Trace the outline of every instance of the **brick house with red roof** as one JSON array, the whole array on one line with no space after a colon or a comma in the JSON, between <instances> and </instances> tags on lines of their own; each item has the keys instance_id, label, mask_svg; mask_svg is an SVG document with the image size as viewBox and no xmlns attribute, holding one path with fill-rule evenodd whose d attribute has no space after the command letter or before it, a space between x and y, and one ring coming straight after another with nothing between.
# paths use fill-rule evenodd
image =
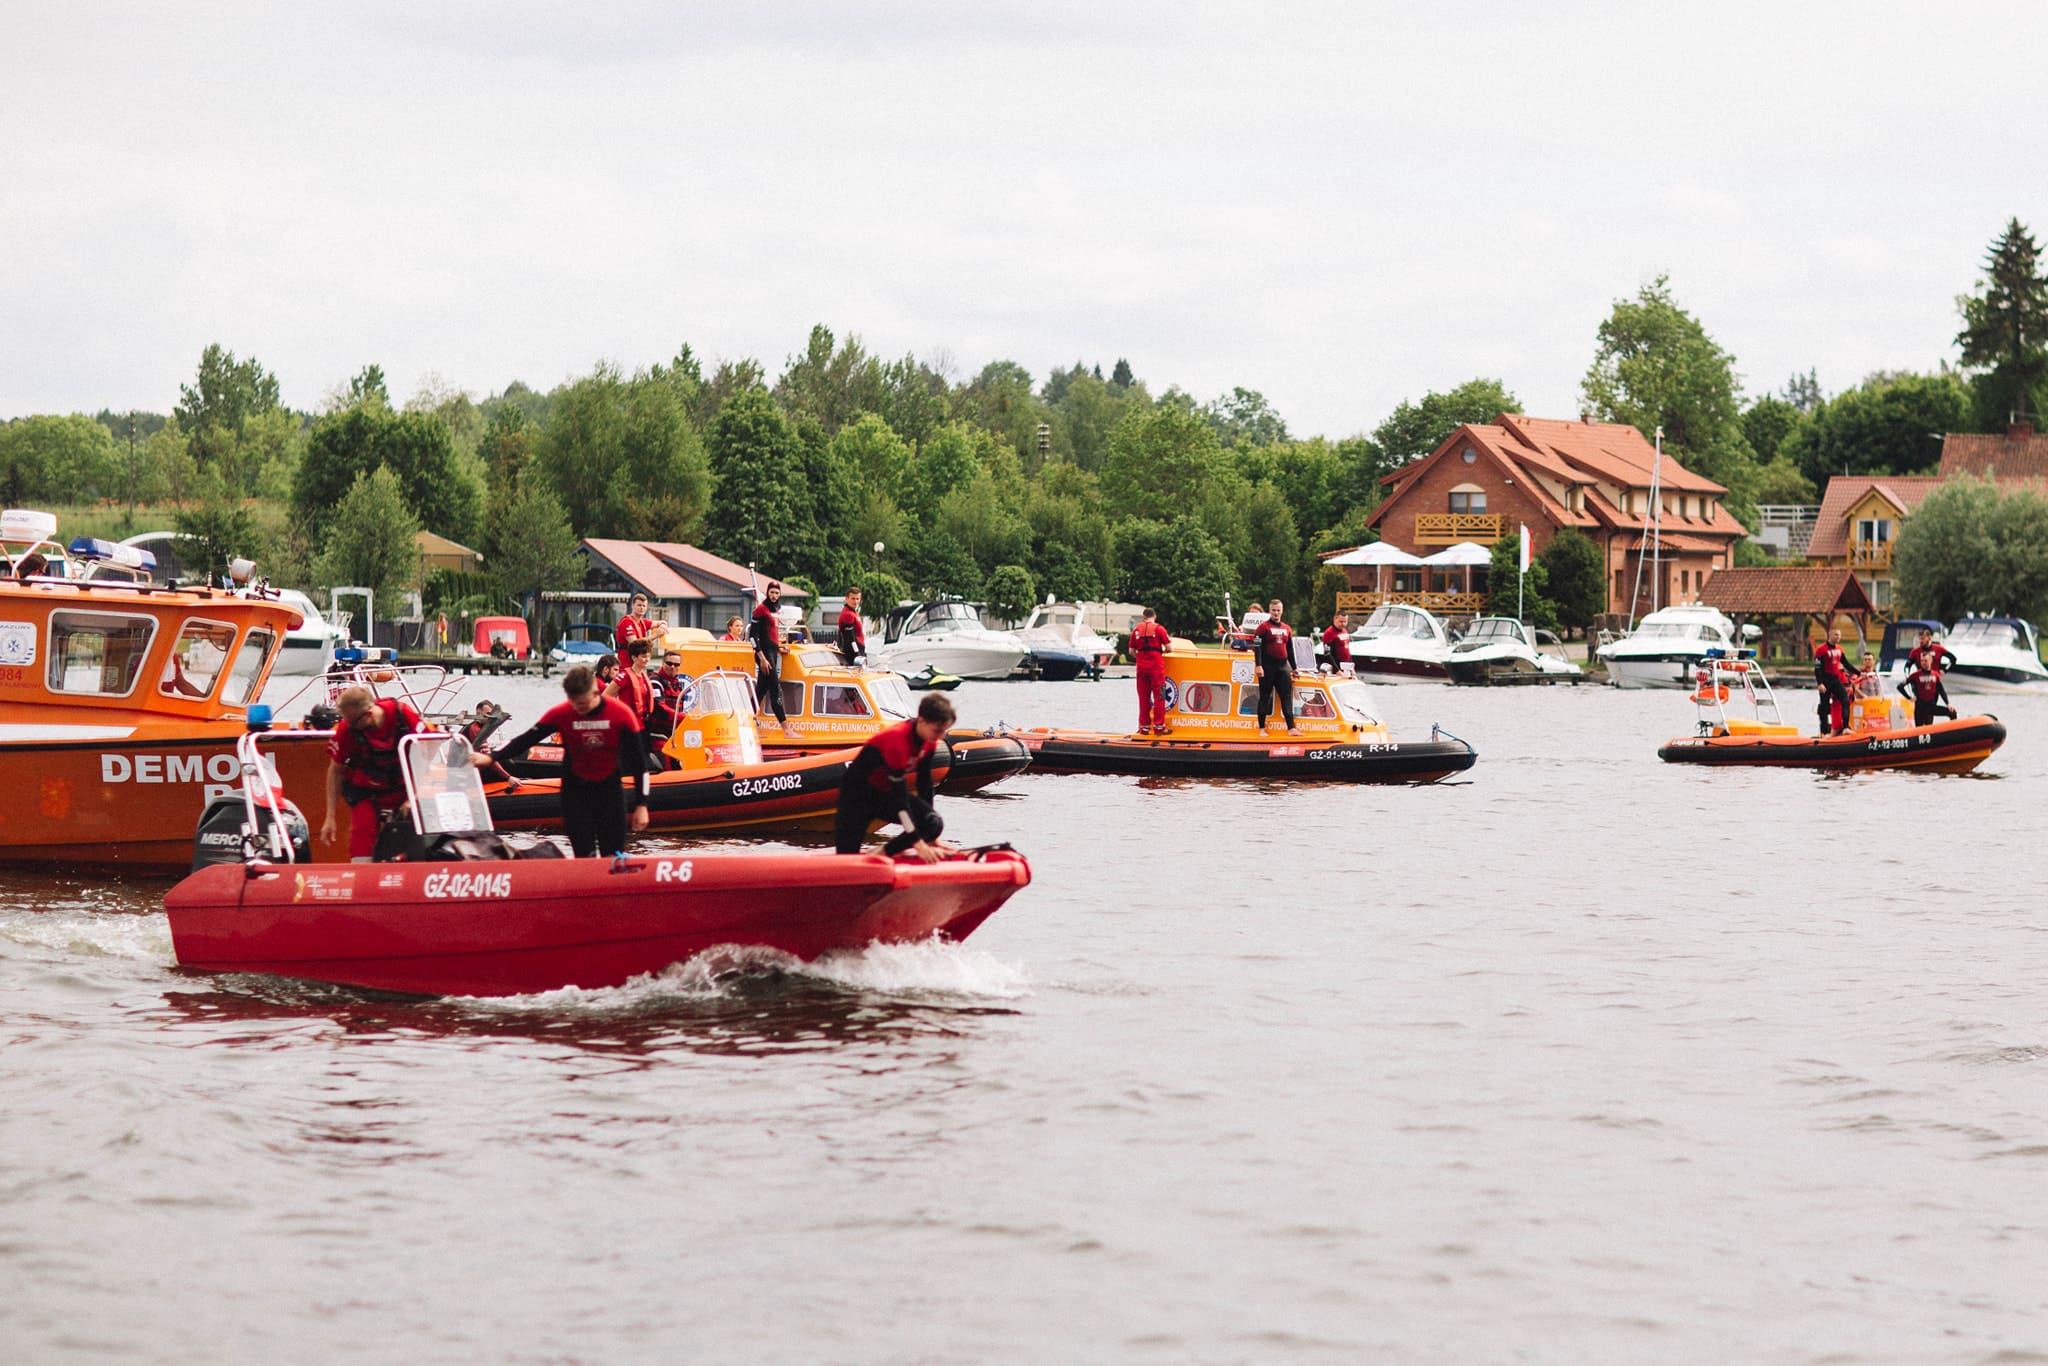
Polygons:
<instances>
[{"instance_id":1,"label":"brick house with red roof","mask_svg":"<svg viewBox=\"0 0 2048 1366\"><path fill-rule=\"evenodd\" d=\"M687 544L585 538L575 552L587 561L586 579L579 600L587 604L616 602L621 610L630 592L644 592L649 596L652 615L670 625L701 627L719 632L730 615L750 616L755 605L750 586L754 578L748 568ZM785 585L784 602L801 603L808 595ZM757 576L762 587L776 579L764 572Z\"/></svg>"},{"instance_id":2,"label":"brick house with red roof","mask_svg":"<svg viewBox=\"0 0 2048 1366\"><path fill-rule=\"evenodd\" d=\"M1527 525L1537 555L1562 528L1575 527L1600 547L1606 562L1610 612L1639 615L1653 606L1695 601L1709 575L1732 564L1732 547L1747 531L1722 505L1727 489L1688 470L1668 453L1663 456L1631 425L1499 415L1491 424L1463 424L1432 452L1381 479L1391 492L1368 522L1385 542L1422 557L1466 539L1486 545ZM1649 566L1643 566L1638 600L1638 565L1647 559L1653 468L1659 485L1661 586L1651 583ZM1353 603L1360 608L1421 595L1399 591L1363 594L1374 601ZM1369 588L1370 568L1352 571L1354 588Z\"/></svg>"}]
</instances>

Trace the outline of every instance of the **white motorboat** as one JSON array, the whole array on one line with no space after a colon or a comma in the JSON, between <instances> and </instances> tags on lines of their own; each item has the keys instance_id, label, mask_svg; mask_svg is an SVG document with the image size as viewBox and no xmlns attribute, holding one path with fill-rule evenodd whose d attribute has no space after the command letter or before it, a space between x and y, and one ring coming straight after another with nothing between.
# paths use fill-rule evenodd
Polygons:
<instances>
[{"instance_id":1,"label":"white motorboat","mask_svg":"<svg viewBox=\"0 0 2048 1366\"><path fill-rule=\"evenodd\" d=\"M1497 616L1475 618L1461 639L1453 645L1446 663L1453 684L1483 684L1505 682L1571 682L1583 677L1583 671L1564 656L1561 643L1552 631L1533 630L1517 619Z\"/></svg>"},{"instance_id":2,"label":"white motorboat","mask_svg":"<svg viewBox=\"0 0 2048 1366\"><path fill-rule=\"evenodd\" d=\"M1451 643L1442 621L1426 609L1408 604L1386 603L1377 608L1349 637L1354 674L1367 682L1391 684L1450 681L1446 663L1451 653Z\"/></svg>"},{"instance_id":3,"label":"white motorboat","mask_svg":"<svg viewBox=\"0 0 2048 1366\"><path fill-rule=\"evenodd\" d=\"M1087 621L1084 607L1080 604L1049 601L1034 608L1025 625L1014 633L1040 661L1041 677L1073 677L1082 672L1099 673L1101 669L1114 662L1118 649L1117 641L1095 630ZM1049 673L1043 669L1047 661L1056 661L1063 666Z\"/></svg>"},{"instance_id":4,"label":"white motorboat","mask_svg":"<svg viewBox=\"0 0 2048 1366\"><path fill-rule=\"evenodd\" d=\"M1663 608L1645 615L1626 636L1599 646L1597 654L1615 685L1625 688L1693 688L1695 664L1716 648L1726 657L1736 657L1738 632L1732 620L1715 608L1699 605L1683 605Z\"/></svg>"},{"instance_id":5,"label":"white motorboat","mask_svg":"<svg viewBox=\"0 0 2048 1366\"><path fill-rule=\"evenodd\" d=\"M939 600L891 612L886 627L888 640L870 651L870 665L906 675L916 674L928 667L966 679L1006 679L1031 651L1014 632L994 631L984 626L975 605L960 600Z\"/></svg>"},{"instance_id":6,"label":"white motorboat","mask_svg":"<svg viewBox=\"0 0 2048 1366\"><path fill-rule=\"evenodd\" d=\"M2041 661L2037 634L2033 625L2024 619L2003 617L1972 617L1958 621L1938 643L1954 660L1945 672L1945 684L1951 694L1988 694L2048 692L2048 670ZM1893 666L1896 675L1902 678L1907 668L1903 660Z\"/></svg>"},{"instance_id":7,"label":"white motorboat","mask_svg":"<svg viewBox=\"0 0 2048 1366\"><path fill-rule=\"evenodd\" d=\"M281 601L301 614L303 618L301 625L287 633L272 673L276 675L312 676L326 673L333 663L336 647L348 644L348 634L345 626L329 621L306 594L292 589L282 589L277 593Z\"/></svg>"}]
</instances>

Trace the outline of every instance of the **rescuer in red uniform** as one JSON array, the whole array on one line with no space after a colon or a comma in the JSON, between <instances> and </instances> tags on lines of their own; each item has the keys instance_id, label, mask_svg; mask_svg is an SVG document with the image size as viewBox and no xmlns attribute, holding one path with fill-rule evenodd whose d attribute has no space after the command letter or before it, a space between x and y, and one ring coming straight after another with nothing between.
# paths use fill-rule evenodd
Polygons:
<instances>
[{"instance_id":1,"label":"rescuer in red uniform","mask_svg":"<svg viewBox=\"0 0 2048 1366\"><path fill-rule=\"evenodd\" d=\"M847 589L843 605L836 622L836 648L847 665L853 666L866 655L864 624L860 612L863 591L858 585Z\"/></svg>"},{"instance_id":2,"label":"rescuer in red uniform","mask_svg":"<svg viewBox=\"0 0 2048 1366\"><path fill-rule=\"evenodd\" d=\"M1352 659L1348 641L1348 614L1341 611L1334 614L1331 624L1320 635L1330 673L1344 674L1344 665L1350 664Z\"/></svg>"},{"instance_id":3,"label":"rescuer in red uniform","mask_svg":"<svg viewBox=\"0 0 2048 1366\"><path fill-rule=\"evenodd\" d=\"M859 854L870 825L877 821L899 823L901 831L884 845L883 852L892 856L911 849L929 863L954 847L939 841L944 824L932 807L934 787L931 769L937 745L956 718L952 703L941 693L926 693L914 718L892 725L870 737L846 769L839 791L835 824L836 849L839 854ZM910 789L915 774L916 793Z\"/></svg>"},{"instance_id":4,"label":"rescuer in red uniform","mask_svg":"<svg viewBox=\"0 0 2048 1366\"><path fill-rule=\"evenodd\" d=\"M1954 667L1955 656L1944 647L1935 642L1932 631L1923 626L1918 632L1918 641L1906 654L1909 671L1930 665L1943 672Z\"/></svg>"},{"instance_id":5,"label":"rescuer in red uniform","mask_svg":"<svg viewBox=\"0 0 2048 1366\"><path fill-rule=\"evenodd\" d=\"M1284 603L1276 598L1270 603L1268 615L1253 632L1252 646L1255 674L1258 684L1257 721L1260 734L1266 732L1272 697L1277 692L1289 735L1300 735L1293 711L1293 681L1292 632L1283 621Z\"/></svg>"},{"instance_id":6,"label":"rescuer in red uniform","mask_svg":"<svg viewBox=\"0 0 2048 1366\"><path fill-rule=\"evenodd\" d=\"M649 603L648 595L635 592L630 601L628 614L619 621L615 628L615 650L623 660L628 649L632 641L649 638L655 633L655 623L646 615Z\"/></svg>"},{"instance_id":7,"label":"rescuer in red uniform","mask_svg":"<svg viewBox=\"0 0 2048 1366\"><path fill-rule=\"evenodd\" d=\"M367 862L373 859L381 812L402 810L407 801L398 758L398 740L424 729L419 713L408 703L394 698L378 699L367 687L347 687L335 700L339 720L329 747L330 760L326 788L326 809L321 831L322 841L333 842L337 833L337 810L345 802L349 813L348 851L352 861Z\"/></svg>"},{"instance_id":8,"label":"rescuer in red uniform","mask_svg":"<svg viewBox=\"0 0 2048 1366\"><path fill-rule=\"evenodd\" d=\"M1953 720L1957 714L1946 695L1942 672L1938 665L1939 649L1929 648L1921 661L1900 683L1898 691L1912 700L1914 707L1914 726L1929 726L1942 714Z\"/></svg>"},{"instance_id":9,"label":"rescuer in red uniform","mask_svg":"<svg viewBox=\"0 0 2048 1366\"><path fill-rule=\"evenodd\" d=\"M547 710L532 727L491 756L504 763L522 757L534 744L552 734L560 735L563 753L560 795L564 827L576 857L623 853L626 841L628 796L619 779L631 779L631 830L640 831L647 825L648 780L643 730L631 711L620 700L602 695L588 666L570 668L562 681L567 700Z\"/></svg>"},{"instance_id":10,"label":"rescuer in red uniform","mask_svg":"<svg viewBox=\"0 0 2048 1366\"><path fill-rule=\"evenodd\" d=\"M1156 609L1145 607L1140 620L1131 631L1128 644L1136 669L1135 675L1140 711L1138 734L1166 734L1168 730L1164 697L1166 677L1164 658L1171 650L1171 635L1156 619Z\"/></svg>"},{"instance_id":11,"label":"rescuer in red uniform","mask_svg":"<svg viewBox=\"0 0 2048 1366\"><path fill-rule=\"evenodd\" d=\"M1845 655L1840 645L1841 630L1837 627L1830 629L1824 642L1815 647L1815 675L1820 694L1818 713L1821 736L1846 734L1851 713L1849 674Z\"/></svg>"},{"instance_id":12,"label":"rescuer in red uniform","mask_svg":"<svg viewBox=\"0 0 2048 1366\"><path fill-rule=\"evenodd\" d=\"M787 736L795 738L799 732L788 722L782 698L779 669L782 650L779 615L781 587L770 582L755 610L749 628L749 637L753 645L757 669L757 687L762 699L770 708Z\"/></svg>"},{"instance_id":13,"label":"rescuer in red uniform","mask_svg":"<svg viewBox=\"0 0 2048 1366\"><path fill-rule=\"evenodd\" d=\"M650 731L655 704L653 688L646 669L652 654L653 642L645 638L633 640L625 649L623 666L603 690L606 697L615 698L631 711L644 732ZM659 754L649 744L648 757L650 771L661 771L662 765Z\"/></svg>"}]
</instances>

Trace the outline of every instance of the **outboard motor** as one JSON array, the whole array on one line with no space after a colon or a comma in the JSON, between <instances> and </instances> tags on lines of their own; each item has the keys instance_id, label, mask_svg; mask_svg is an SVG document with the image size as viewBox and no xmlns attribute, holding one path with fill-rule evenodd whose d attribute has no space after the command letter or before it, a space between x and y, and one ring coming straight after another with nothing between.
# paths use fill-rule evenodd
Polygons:
<instances>
[{"instance_id":1,"label":"outboard motor","mask_svg":"<svg viewBox=\"0 0 2048 1366\"><path fill-rule=\"evenodd\" d=\"M257 806L257 837L252 848L245 851L245 829L248 824L247 807L241 793L213 798L207 805L199 823L192 864L192 870L221 863L243 863L250 854L267 855L270 833L275 821L269 806ZM312 854L309 824L296 807L288 803L283 806L284 828L296 862L309 862Z\"/></svg>"}]
</instances>

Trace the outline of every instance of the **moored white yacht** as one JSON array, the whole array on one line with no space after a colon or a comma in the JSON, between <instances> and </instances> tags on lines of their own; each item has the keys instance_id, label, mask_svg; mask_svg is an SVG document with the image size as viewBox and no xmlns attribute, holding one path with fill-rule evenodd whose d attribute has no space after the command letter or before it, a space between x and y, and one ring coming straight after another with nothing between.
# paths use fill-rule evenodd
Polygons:
<instances>
[{"instance_id":1,"label":"moored white yacht","mask_svg":"<svg viewBox=\"0 0 2048 1366\"><path fill-rule=\"evenodd\" d=\"M1038 662L1040 677L1055 680L1075 677L1084 672L1097 672L1114 661L1118 648L1115 640L1096 631L1087 621L1084 608L1080 604L1049 601L1035 607L1025 625L1014 632Z\"/></svg>"},{"instance_id":2,"label":"moored white yacht","mask_svg":"<svg viewBox=\"0 0 2048 1366\"><path fill-rule=\"evenodd\" d=\"M300 626L287 632L272 672L276 675L311 676L325 674L333 662L336 648L349 642L346 626L327 619L308 595L296 590L283 589L278 591L278 597L286 605L301 613L303 620Z\"/></svg>"},{"instance_id":3,"label":"moored white yacht","mask_svg":"<svg viewBox=\"0 0 2048 1366\"><path fill-rule=\"evenodd\" d=\"M1452 647L1443 622L1426 609L1408 604L1384 603L1348 637L1355 675L1366 682L1391 684L1450 681L1446 662Z\"/></svg>"},{"instance_id":4,"label":"moored white yacht","mask_svg":"<svg viewBox=\"0 0 2048 1366\"><path fill-rule=\"evenodd\" d=\"M2023 619L2003 617L1973 617L1958 621L1938 643L1953 656L1953 663L1945 672L1946 687L1952 693L1985 694L2048 692L2048 671L2040 660L2038 640L2034 626ZM1904 663L1895 666L1903 675Z\"/></svg>"},{"instance_id":5,"label":"moored white yacht","mask_svg":"<svg viewBox=\"0 0 2048 1366\"><path fill-rule=\"evenodd\" d=\"M1582 677L1583 670L1565 658L1554 633L1534 630L1518 619L1496 616L1475 618L1460 640L1453 645L1446 663L1453 683L1480 684L1499 682L1570 682Z\"/></svg>"},{"instance_id":6,"label":"moored white yacht","mask_svg":"<svg viewBox=\"0 0 2048 1366\"><path fill-rule=\"evenodd\" d=\"M870 665L908 675L930 668L966 679L1007 679L1030 651L1015 633L992 630L983 625L975 605L959 600L940 600L918 604L899 620L896 612L890 613L887 642L870 650Z\"/></svg>"},{"instance_id":7,"label":"moored white yacht","mask_svg":"<svg viewBox=\"0 0 2048 1366\"><path fill-rule=\"evenodd\" d=\"M1694 665L1712 649L1732 658L1737 652L1737 631L1732 620L1716 608L1700 605L1674 605L1648 613L1626 636L1599 646L1597 654L1615 685L1625 688L1692 688Z\"/></svg>"}]
</instances>

